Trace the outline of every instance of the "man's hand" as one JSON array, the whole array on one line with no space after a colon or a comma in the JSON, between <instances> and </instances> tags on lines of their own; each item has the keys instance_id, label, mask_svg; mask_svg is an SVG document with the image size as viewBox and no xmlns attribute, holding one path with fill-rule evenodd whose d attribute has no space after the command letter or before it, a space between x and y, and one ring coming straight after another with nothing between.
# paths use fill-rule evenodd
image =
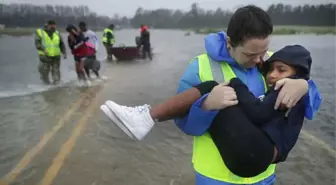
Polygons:
<instances>
[{"instance_id":1,"label":"man's hand","mask_svg":"<svg viewBox=\"0 0 336 185\"><path fill-rule=\"evenodd\" d=\"M44 51L45 56L46 55L48 55L48 52L46 48Z\"/></svg>"},{"instance_id":2,"label":"man's hand","mask_svg":"<svg viewBox=\"0 0 336 185\"><path fill-rule=\"evenodd\" d=\"M71 32L76 35L78 35L78 33L75 29L71 29Z\"/></svg>"},{"instance_id":3,"label":"man's hand","mask_svg":"<svg viewBox=\"0 0 336 185\"><path fill-rule=\"evenodd\" d=\"M209 95L208 96L203 103L202 108L206 110L217 110L224 109L224 108L238 104L236 93L233 88L229 87L227 82L222 84L220 84L213 88Z\"/></svg>"},{"instance_id":4,"label":"man's hand","mask_svg":"<svg viewBox=\"0 0 336 185\"><path fill-rule=\"evenodd\" d=\"M277 82L275 86L275 90L276 90L282 87L277 98L274 109L278 109L280 105L284 105L286 108L290 108L294 107L297 103L308 91L308 83L306 80L300 79L290 79L286 78L278 81Z\"/></svg>"},{"instance_id":5,"label":"man's hand","mask_svg":"<svg viewBox=\"0 0 336 185\"><path fill-rule=\"evenodd\" d=\"M65 52L63 55L63 59L66 59L67 58L67 54Z\"/></svg>"}]
</instances>

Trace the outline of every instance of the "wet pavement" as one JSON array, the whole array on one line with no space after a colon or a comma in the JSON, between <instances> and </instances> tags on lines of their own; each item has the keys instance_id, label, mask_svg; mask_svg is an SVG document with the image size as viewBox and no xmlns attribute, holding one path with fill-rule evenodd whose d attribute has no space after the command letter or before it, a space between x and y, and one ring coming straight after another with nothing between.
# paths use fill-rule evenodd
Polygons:
<instances>
[{"instance_id":1,"label":"wet pavement","mask_svg":"<svg viewBox=\"0 0 336 185\"><path fill-rule=\"evenodd\" d=\"M191 164L192 142L192 137L184 135L172 122L158 123L148 136L141 142L131 140L110 121L99 109L99 105L108 99L131 106L145 103L154 105L175 94L178 80L192 58L203 52L203 35L185 37L182 31L152 30L152 37L155 56L153 61L139 61L114 63L103 63L103 74L109 78L105 83L89 88L81 88L73 86L69 86L46 90L22 96L13 96L0 99L0 174L4 185L131 185L192 185L194 181L194 176ZM323 95L324 100L321 110L314 121L308 121L301 134L300 139L286 162L278 165L277 173L278 177L277 184L290 185L319 184L330 185L335 183L335 60L333 36L275 36L272 41L271 49L276 50L286 44L300 43L306 45L312 52L314 61L312 77L317 83ZM118 38L128 45L133 45L137 30L126 30L115 33ZM65 81L75 80L73 71L64 69L71 69L71 58L63 66ZM0 59L0 63L6 63L10 60L16 60L14 56L7 56L6 60ZM34 76L28 85L38 86L38 82ZM31 38L17 38L28 45ZM105 55L101 45L99 54L101 58ZM34 58L30 58L31 62L37 64ZM15 83L24 81L16 78ZM36 69L27 69L31 71Z\"/></svg>"}]
</instances>

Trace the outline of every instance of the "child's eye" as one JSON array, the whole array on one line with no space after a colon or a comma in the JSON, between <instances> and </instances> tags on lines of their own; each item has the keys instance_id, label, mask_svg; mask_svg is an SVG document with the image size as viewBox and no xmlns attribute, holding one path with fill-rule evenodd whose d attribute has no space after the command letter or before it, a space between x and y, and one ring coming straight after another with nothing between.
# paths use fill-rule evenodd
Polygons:
<instances>
[{"instance_id":1,"label":"child's eye","mask_svg":"<svg viewBox=\"0 0 336 185\"><path fill-rule=\"evenodd\" d=\"M286 72L286 69L284 68L280 68L279 71L282 72Z\"/></svg>"}]
</instances>

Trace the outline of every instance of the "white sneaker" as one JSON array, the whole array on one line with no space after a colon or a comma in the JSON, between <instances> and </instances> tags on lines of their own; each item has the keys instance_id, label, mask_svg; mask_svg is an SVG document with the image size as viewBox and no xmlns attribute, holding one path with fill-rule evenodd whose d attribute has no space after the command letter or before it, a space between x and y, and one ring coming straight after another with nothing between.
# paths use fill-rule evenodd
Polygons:
<instances>
[{"instance_id":1,"label":"white sneaker","mask_svg":"<svg viewBox=\"0 0 336 185\"><path fill-rule=\"evenodd\" d=\"M77 81L76 85L79 87L83 87L85 85L84 81L80 80L78 81Z\"/></svg>"},{"instance_id":2,"label":"white sneaker","mask_svg":"<svg viewBox=\"0 0 336 185\"><path fill-rule=\"evenodd\" d=\"M100 78L98 78L94 81L99 83L102 82L104 81Z\"/></svg>"},{"instance_id":3,"label":"white sneaker","mask_svg":"<svg viewBox=\"0 0 336 185\"><path fill-rule=\"evenodd\" d=\"M153 119L151 118L150 113L150 106L146 104L141 106L131 107L123 106L119 105L114 102L109 100L110 101L105 102L105 104L108 108L108 109L112 111L117 118L118 118L115 123L128 135L130 135L125 132L123 128L126 127L127 129L136 139L141 140L146 136L153 127L155 123ZM124 125L121 128L120 125Z\"/></svg>"},{"instance_id":4,"label":"white sneaker","mask_svg":"<svg viewBox=\"0 0 336 185\"><path fill-rule=\"evenodd\" d=\"M85 83L84 81L85 86L89 86L88 87L92 85L92 82L89 80L85 80Z\"/></svg>"},{"instance_id":5,"label":"white sneaker","mask_svg":"<svg viewBox=\"0 0 336 185\"><path fill-rule=\"evenodd\" d=\"M134 139L134 137L130 131L122 124L120 122L122 121L119 121L115 114L105 105L101 105L100 108L115 124L117 124L118 127L127 134L130 138Z\"/></svg>"}]
</instances>

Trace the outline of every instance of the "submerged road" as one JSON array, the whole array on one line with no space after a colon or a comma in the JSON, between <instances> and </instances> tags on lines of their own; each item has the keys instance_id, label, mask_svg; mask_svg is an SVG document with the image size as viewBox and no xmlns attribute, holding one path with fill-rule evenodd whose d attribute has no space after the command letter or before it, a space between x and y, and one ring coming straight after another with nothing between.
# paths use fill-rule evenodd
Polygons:
<instances>
[{"instance_id":1,"label":"submerged road","mask_svg":"<svg viewBox=\"0 0 336 185\"><path fill-rule=\"evenodd\" d=\"M194 181L194 176L191 164L192 142L192 137L184 135L172 122L158 123L148 136L141 142L130 139L121 131L100 111L99 107L106 99L111 99L119 103L131 106L145 103L154 105L175 94L178 80L192 58L203 51L203 46L197 43L202 41L202 36L183 37L183 32L175 31L153 31L153 38L155 45L155 57L153 61L140 61L116 63L104 63L104 75L110 77L105 83L88 88L64 87L24 96L0 99L0 172L1 178L0 185L131 185L192 185ZM335 117L331 117L335 100L326 95L333 93L321 82L329 77L321 76L314 72L315 77L325 98L321 111L317 116L316 120L307 122L298 142L286 162L277 166L277 184L314 185L330 185L335 183L335 148L332 128L335 124ZM311 45L313 57L318 58L326 57L325 51L332 50ZM293 38L282 37L275 40L274 48L280 47L285 42L291 42ZM157 41L164 35L170 35L170 39L161 43ZM181 43L187 43L190 47L180 47ZM329 68L327 64L321 67L315 67L319 70L323 67Z\"/></svg>"}]
</instances>

